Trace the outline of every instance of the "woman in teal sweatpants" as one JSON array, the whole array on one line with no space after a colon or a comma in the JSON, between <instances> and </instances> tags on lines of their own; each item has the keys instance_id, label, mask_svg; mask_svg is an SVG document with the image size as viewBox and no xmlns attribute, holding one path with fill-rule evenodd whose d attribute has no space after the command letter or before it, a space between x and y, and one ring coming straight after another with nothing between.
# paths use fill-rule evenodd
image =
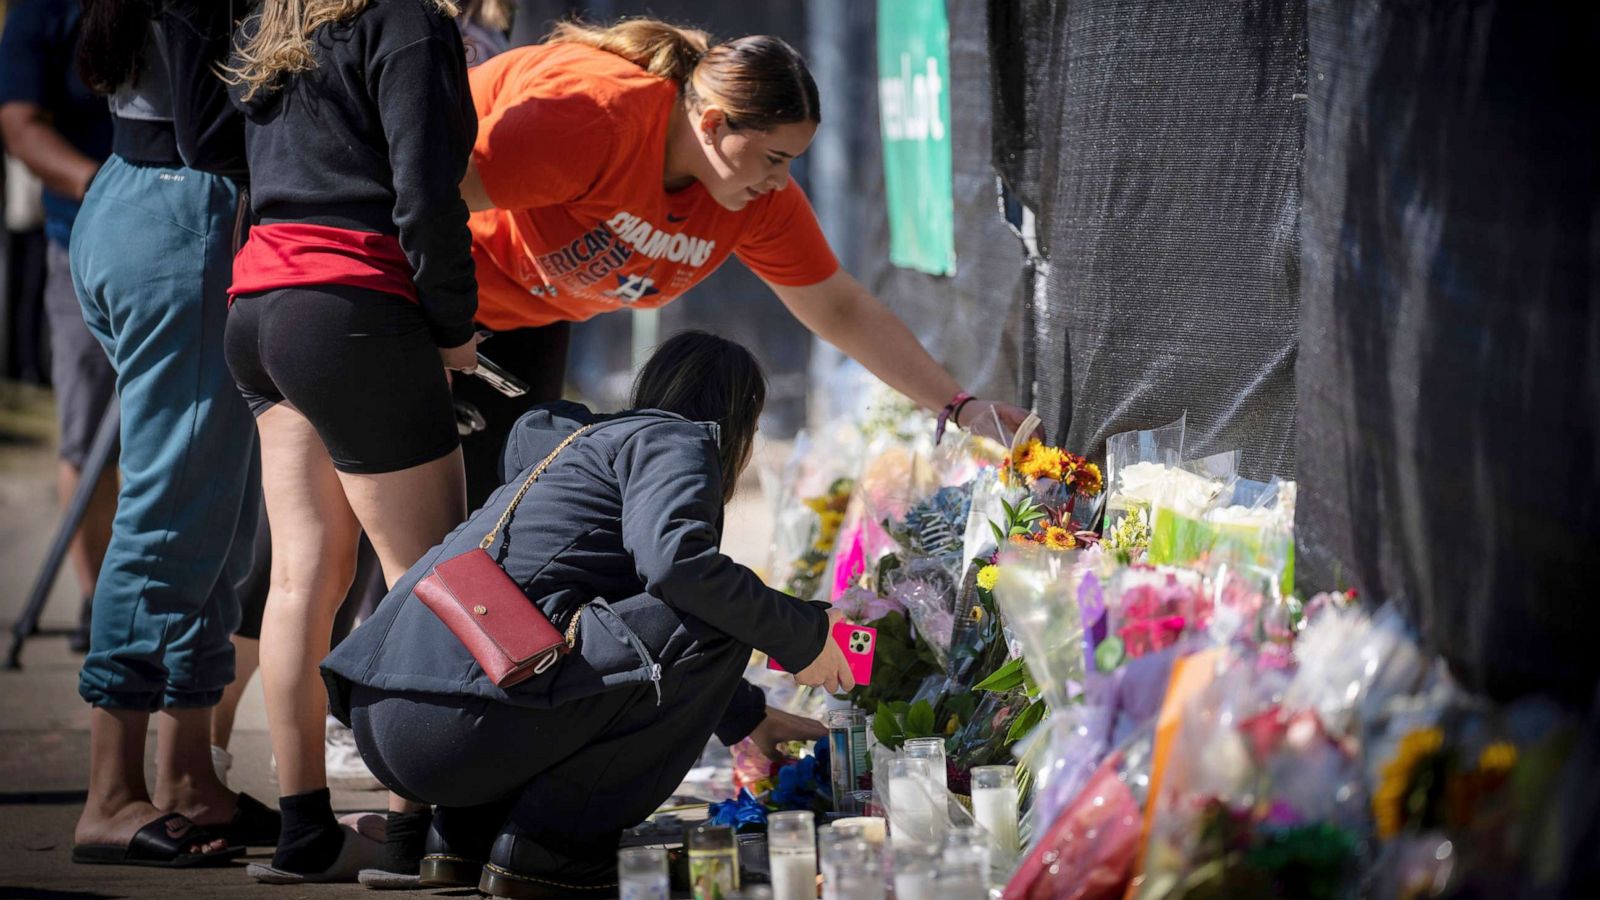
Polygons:
<instances>
[{"instance_id":1,"label":"woman in teal sweatpants","mask_svg":"<svg viewBox=\"0 0 1600 900\"><path fill-rule=\"evenodd\" d=\"M231 636L240 619L234 587L250 564L259 488L254 422L222 356L238 188L230 179L185 168L133 164L114 154L97 176L83 204L71 246L71 270L87 323L113 362L122 413L121 489L111 540L94 594L91 648L80 673L79 694L96 708L92 734L91 807L100 793L108 806L144 777L101 759L134 742L142 753L149 714L158 711L159 769L209 767L209 713L234 675ZM239 817L216 787L186 796L158 780L152 804L162 812L184 812L200 826L226 825ZM79 847L117 845L116 834L97 836L80 822ZM230 837L226 826L209 832Z\"/></svg>"}]
</instances>

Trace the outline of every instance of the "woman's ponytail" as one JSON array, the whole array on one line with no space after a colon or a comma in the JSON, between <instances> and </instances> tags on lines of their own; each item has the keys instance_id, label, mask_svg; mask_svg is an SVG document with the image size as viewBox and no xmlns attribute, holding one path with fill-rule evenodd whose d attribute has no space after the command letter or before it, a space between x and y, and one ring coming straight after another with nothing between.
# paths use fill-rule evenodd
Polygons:
<instances>
[{"instance_id":1,"label":"woman's ponytail","mask_svg":"<svg viewBox=\"0 0 1600 900\"><path fill-rule=\"evenodd\" d=\"M714 105L722 110L730 127L765 131L785 124L821 121L817 87L801 55L785 42L772 36L751 36L714 44L706 32L647 18L626 19L608 27L573 21L561 23L547 38L545 43L577 43L619 55L656 76L678 82L688 103Z\"/></svg>"},{"instance_id":2,"label":"woman's ponytail","mask_svg":"<svg viewBox=\"0 0 1600 900\"><path fill-rule=\"evenodd\" d=\"M654 75L683 84L690 80L698 63L711 44L710 36L703 31L675 26L662 21L648 18L625 19L608 27L573 21L559 23L546 39L546 43L575 43L604 50L627 59Z\"/></svg>"}]
</instances>

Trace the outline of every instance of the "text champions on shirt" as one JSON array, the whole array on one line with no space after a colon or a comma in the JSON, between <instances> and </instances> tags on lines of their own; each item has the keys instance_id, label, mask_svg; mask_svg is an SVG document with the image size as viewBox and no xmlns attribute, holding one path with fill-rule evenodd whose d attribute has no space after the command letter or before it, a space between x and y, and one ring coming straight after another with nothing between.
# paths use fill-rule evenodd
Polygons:
<instances>
[{"instance_id":1,"label":"text champions on shirt","mask_svg":"<svg viewBox=\"0 0 1600 900\"><path fill-rule=\"evenodd\" d=\"M636 253L652 259L665 259L674 263L683 263L696 267L704 265L712 255L717 242L684 234L663 231L638 215L620 210L606 222L575 239L562 248L536 258L537 266L551 277L569 276L577 283L586 287L595 283L621 266Z\"/></svg>"}]
</instances>

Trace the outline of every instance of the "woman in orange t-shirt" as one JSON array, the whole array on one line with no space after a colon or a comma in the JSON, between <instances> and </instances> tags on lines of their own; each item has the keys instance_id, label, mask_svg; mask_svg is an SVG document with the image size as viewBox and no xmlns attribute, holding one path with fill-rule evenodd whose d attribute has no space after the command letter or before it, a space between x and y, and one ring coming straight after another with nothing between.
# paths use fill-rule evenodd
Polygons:
<instances>
[{"instance_id":1,"label":"woman in orange t-shirt","mask_svg":"<svg viewBox=\"0 0 1600 900\"><path fill-rule=\"evenodd\" d=\"M789 175L789 166L809 145L821 120L817 88L800 55L780 39L755 35L711 46L705 33L636 18L607 28L571 23L560 25L546 44L509 50L471 71L471 85L481 124L462 192L470 209L479 298L477 321L502 336L489 344L487 354L534 385L529 395L509 402L469 379L457 379L457 397L480 407L490 429L465 440L470 495L477 504L499 483L498 455L512 421L530 405L558 397L564 376L567 324L617 309L658 307L684 293L733 255L754 271L805 326L927 409L945 411L958 426L1017 428L1027 412L1013 405L969 398L898 317L838 265L803 192Z\"/></svg>"}]
</instances>

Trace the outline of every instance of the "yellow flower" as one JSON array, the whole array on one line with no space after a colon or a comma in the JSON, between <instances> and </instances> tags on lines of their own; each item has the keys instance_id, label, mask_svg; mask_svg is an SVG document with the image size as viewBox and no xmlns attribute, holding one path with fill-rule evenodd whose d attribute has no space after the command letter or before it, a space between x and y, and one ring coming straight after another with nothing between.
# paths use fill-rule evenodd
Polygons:
<instances>
[{"instance_id":1,"label":"yellow flower","mask_svg":"<svg viewBox=\"0 0 1600 900\"><path fill-rule=\"evenodd\" d=\"M999 572L998 566L994 565L986 565L979 570L976 577L978 586L982 589L988 591L993 590L998 578Z\"/></svg>"},{"instance_id":2,"label":"yellow flower","mask_svg":"<svg viewBox=\"0 0 1600 900\"><path fill-rule=\"evenodd\" d=\"M1076 546L1076 542L1071 532L1061 526L1049 526L1043 534L1043 542L1048 548L1057 550L1070 549Z\"/></svg>"},{"instance_id":3,"label":"yellow flower","mask_svg":"<svg viewBox=\"0 0 1600 900\"><path fill-rule=\"evenodd\" d=\"M830 537L836 535L843 522L844 513L835 511L827 510L820 513L821 534Z\"/></svg>"},{"instance_id":4,"label":"yellow flower","mask_svg":"<svg viewBox=\"0 0 1600 900\"><path fill-rule=\"evenodd\" d=\"M1016 449L1010 460L1013 467L1020 469L1032 459L1033 454L1043 446L1041 441L1037 439L1031 439Z\"/></svg>"},{"instance_id":5,"label":"yellow flower","mask_svg":"<svg viewBox=\"0 0 1600 900\"><path fill-rule=\"evenodd\" d=\"M820 515L826 513L829 508L829 498L825 497L806 498L802 502L807 507Z\"/></svg>"},{"instance_id":6,"label":"yellow flower","mask_svg":"<svg viewBox=\"0 0 1600 900\"><path fill-rule=\"evenodd\" d=\"M1479 757L1478 764L1479 769L1495 773L1509 772L1517 764L1518 754L1515 745L1502 741L1493 743L1484 748Z\"/></svg>"},{"instance_id":7,"label":"yellow flower","mask_svg":"<svg viewBox=\"0 0 1600 900\"><path fill-rule=\"evenodd\" d=\"M1034 479L1046 478L1060 481L1063 468L1067 463L1066 454L1060 449L1041 445L1030 457L1026 463L1018 466L1018 471L1025 476Z\"/></svg>"},{"instance_id":8,"label":"yellow flower","mask_svg":"<svg viewBox=\"0 0 1600 900\"><path fill-rule=\"evenodd\" d=\"M1440 752L1443 746L1443 733L1438 727L1414 730L1402 737L1391 760L1382 767L1378 784L1371 801L1379 838L1388 839L1398 834L1405 824L1406 797L1411 791L1416 770L1427 758Z\"/></svg>"}]
</instances>

